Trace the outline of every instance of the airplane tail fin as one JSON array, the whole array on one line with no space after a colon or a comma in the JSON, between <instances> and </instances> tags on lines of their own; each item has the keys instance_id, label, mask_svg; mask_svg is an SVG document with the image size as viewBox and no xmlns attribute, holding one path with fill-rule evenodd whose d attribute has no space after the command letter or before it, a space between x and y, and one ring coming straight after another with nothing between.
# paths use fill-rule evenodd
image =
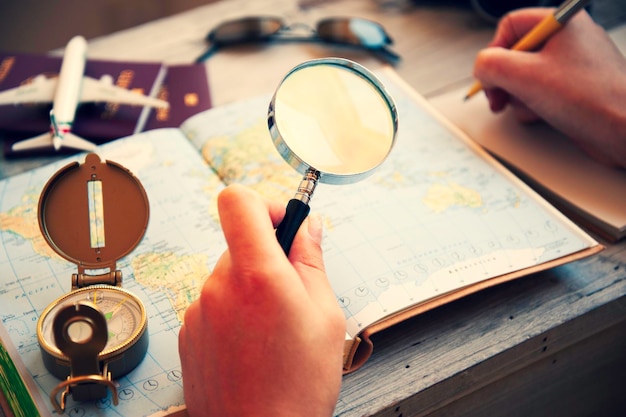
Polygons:
<instances>
[{"instance_id":1,"label":"airplane tail fin","mask_svg":"<svg viewBox=\"0 0 626 417\"><path fill-rule=\"evenodd\" d=\"M57 151L61 146L88 151L93 151L97 148L95 144L70 132L66 132L62 138L57 136L61 142L59 148L55 145Z\"/></svg>"}]
</instances>

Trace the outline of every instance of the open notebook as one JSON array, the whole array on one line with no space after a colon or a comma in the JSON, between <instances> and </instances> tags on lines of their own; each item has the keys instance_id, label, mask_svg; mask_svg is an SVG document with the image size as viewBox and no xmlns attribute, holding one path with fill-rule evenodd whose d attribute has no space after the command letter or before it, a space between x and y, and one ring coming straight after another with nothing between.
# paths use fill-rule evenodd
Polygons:
<instances>
[{"instance_id":1,"label":"open notebook","mask_svg":"<svg viewBox=\"0 0 626 417\"><path fill-rule=\"evenodd\" d=\"M611 241L617 241L626 235L626 171L605 166L593 160L578 148L562 134L544 123L526 125L518 123L509 111L499 115L491 114L485 95L481 93L467 101L463 100L467 87L437 97L430 102L454 124L474 140L506 163L534 186L551 201L577 222Z\"/></svg>"}]
</instances>

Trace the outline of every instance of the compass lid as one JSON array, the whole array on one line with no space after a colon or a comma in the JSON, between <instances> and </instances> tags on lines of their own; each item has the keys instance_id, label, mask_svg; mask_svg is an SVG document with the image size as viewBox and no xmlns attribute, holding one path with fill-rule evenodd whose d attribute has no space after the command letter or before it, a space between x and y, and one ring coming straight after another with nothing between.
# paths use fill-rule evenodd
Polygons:
<instances>
[{"instance_id":1,"label":"compass lid","mask_svg":"<svg viewBox=\"0 0 626 417\"><path fill-rule=\"evenodd\" d=\"M101 269L108 268L114 272L116 261L132 251L139 243L145 233L149 217L149 203L144 189L139 181L130 171L119 164L109 161L102 162L98 155L91 153L86 156L83 165L76 162L68 164L53 175L44 187L40 197L38 208L39 227L48 244L62 257L78 265L80 273L86 269Z\"/></svg>"}]
</instances>

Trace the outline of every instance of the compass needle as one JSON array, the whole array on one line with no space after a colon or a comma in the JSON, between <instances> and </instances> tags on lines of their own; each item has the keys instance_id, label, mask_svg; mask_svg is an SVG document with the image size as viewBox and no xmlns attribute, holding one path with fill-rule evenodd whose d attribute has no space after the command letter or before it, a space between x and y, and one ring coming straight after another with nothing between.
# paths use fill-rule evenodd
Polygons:
<instances>
[{"instance_id":1,"label":"compass needle","mask_svg":"<svg viewBox=\"0 0 626 417\"><path fill-rule=\"evenodd\" d=\"M108 320L112 319L113 316L117 314L117 312L121 309L123 304L128 300L124 299L122 300L121 300L115 305L107 312L105 314L105 318Z\"/></svg>"}]
</instances>

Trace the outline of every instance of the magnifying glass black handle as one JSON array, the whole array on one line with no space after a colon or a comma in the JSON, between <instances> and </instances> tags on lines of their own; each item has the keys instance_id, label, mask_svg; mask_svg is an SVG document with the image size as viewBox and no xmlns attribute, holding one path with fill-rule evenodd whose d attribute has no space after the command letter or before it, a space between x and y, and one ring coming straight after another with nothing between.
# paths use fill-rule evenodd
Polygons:
<instances>
[{"instance_id":1,"label":"magnifying glass black handle","mask_svg":"<svg viewBox=\"0 0 626 417\"><path fill-rule=\"evenodd\" d=\"M309 205L297 199L291 199L287 204L285 217L283 219L276 229L276 236L280 245L283 249L285 254L288 255L294 238L300 226L309 213L310 209Z\"/></svg>"}]
</instances>

